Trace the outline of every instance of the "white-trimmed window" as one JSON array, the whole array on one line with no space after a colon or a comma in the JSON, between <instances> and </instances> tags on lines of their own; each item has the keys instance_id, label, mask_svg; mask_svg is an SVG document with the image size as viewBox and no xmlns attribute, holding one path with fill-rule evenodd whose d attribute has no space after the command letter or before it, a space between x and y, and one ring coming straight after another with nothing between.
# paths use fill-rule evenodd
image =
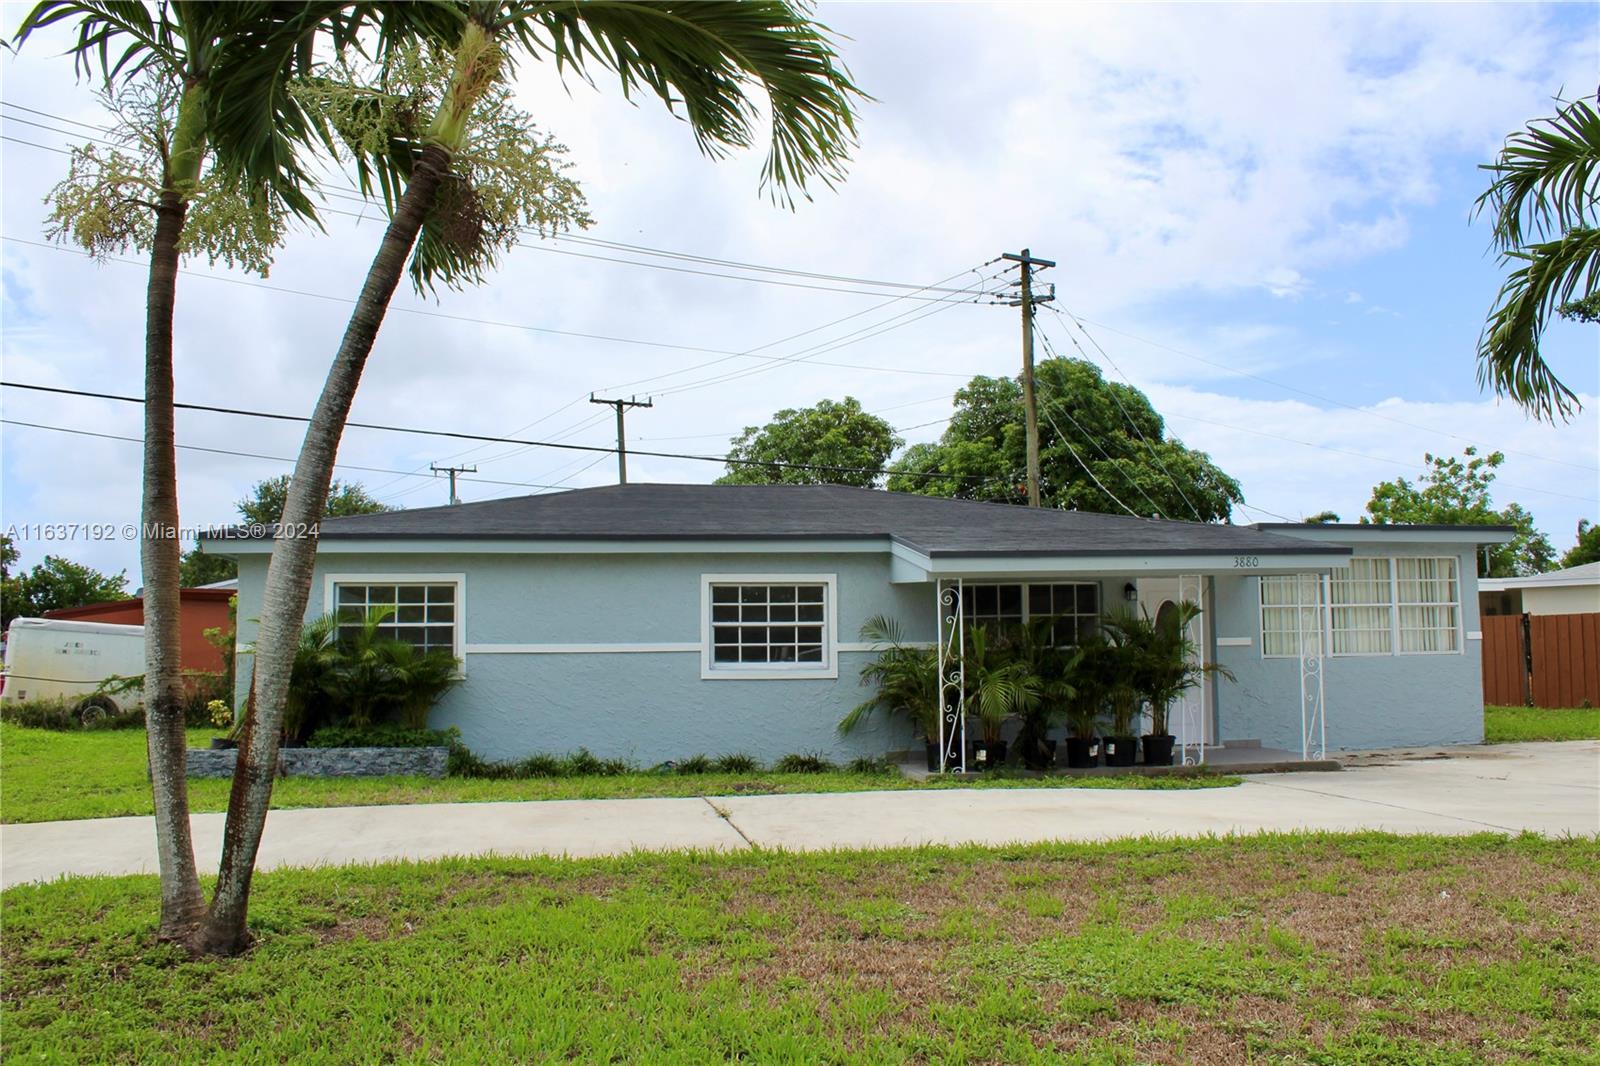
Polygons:
<instances>
[{"instance_id":1,"label":"white-trimmed window","mask_svg":"<svg viewBox=\"0 0 1600 1066\"><path fill-rule=\"evenodd\" d=\"M1304 575L1269 576L1260 578L1263 655L1270 657L1297 657L1301 641L1314 632L1319 639L1324 617L1330 634L1329 650L1336 656L1457 653L1461 649L1458 560L1448 557L1355 557L1346 566L1333 570L1327 582L1326 605L1320 603L1319 581Z\"/></svg>"},{"instance_id":2,"label":"white-trimmed window","mask_svg":"<svg viewBox=\"0 0 1600 1066\"><path fill-rule=\"evenodd\" d=\"M1023 584L964 584L962 591L962 613L966 625L986 625L998 628L1026 624L1037 618L1056 618L1054 629L1055 643L1062 646L1075 644L1081 638L1094 632L1100 614L1099 585L1091 582L1056 582Z\"/></svg>"},{"instance_id":3,"label":"white-trimmed window","mask_svg":"<svg viewBox=\"0 0 1600 1066\"><path fill-rule=\"evenodd\" d=\"M1308 575L1276 575L1261 577L1261 618L1263 655L1270 657L1298 657L1303 649L1308 654L1318 654L1322 639L1322 612L1320 608L1320 578Z\"/></svg>"},{"instance_id":4,"label":"white-trimmed window","mask_svg":"<svg viewBox=\"0 0 1600 1066\"><path fill-rule=\"evenodd\" d=\"M444 650L458 657L461 653L460 622L462 607L462 584L459 578L430 577L423 578L329 577L328 582L329 607L338 619L341 633L354 632L376 611L385 615L376 627L383 636L409 643L423 651Z\"/></svg>"},{"instance_id":5,"label":"white-trimmed window","mask_svg":"<svg viewBox=\"0 0 1600 1066\"><path fill-rule=\"evenodd\" d=\"M835 579L833 575L704 575L703 580L703 677L836 677L835 650Z\"/></svg>"},{"instance_id":6,"label":"white-trimmed window","mask_svg":"<svg viewBox=\"0 0 1600 1066\"><path fill-rule=\"evenodd\" d=\"M1333 655L1369 655L1390 654L1392 647L1392 559L1377 557L1357 557L1351 559L1349 565L1333 571L1329 583L1330 617Z\"/></svg>"},{"instance_id":7,"label":"white-trimmed window","mask_svg":"<svg viewBox=\"0 0 1600 1066\"><path fill-rule=\"evenodd\" d=\"M1454 557L1412 558L1395 559L1397 618L1399 650L1402 654L1419 654L1453 652L1458 651L1458 599L1457 561Z\"/></svg>"}]
</instances>

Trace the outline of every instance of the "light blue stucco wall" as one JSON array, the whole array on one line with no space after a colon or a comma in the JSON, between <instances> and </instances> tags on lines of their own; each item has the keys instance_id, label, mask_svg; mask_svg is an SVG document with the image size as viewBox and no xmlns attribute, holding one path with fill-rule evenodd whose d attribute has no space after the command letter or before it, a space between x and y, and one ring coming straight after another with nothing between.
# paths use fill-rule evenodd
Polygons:
<instances>
[{"instance_id":1,"label":"light blue stucco wall","mask_svg":"<svg viewBox=\"0 0 1600 1066\"><path fill-rule=\"evenodd\" d=\"M653 763L699 753L746 752L768 760L793 752L821 751L835 758L909 748L918 743L907 727L882 725L840 739L833 731L838 720L870 693L857 678L870 652L839 650L837 679L701 679L701 576L705 574L829 574L837 577L837 642L858 642L861 623L878 612L897 617L910 640L932 641L935 622L931 585L891 585L886 553L795 554L407 555L320 554L307 618L324 613L326 577L331 574L464 574L465 578L465 679L435 707L429 724L460 729L465 744L482 755L501 759L586 747L597 755ZM472 653L472 645L653 644L692 644L693 651ZM241 645L253 639L265 570L264 558L241 559L239 605ZM248 683L248 667L241 665L239 699Z\"/></svg>"},{"instance_id":2,"label":"light blue stucco wall","mask_svg":"<svg viewBox=\"0 0 1600 1066\"><path fill-rule=\"evenodd\" d=\"M891 585L886 553L571 554L324 554L318 559L308 618L322 613L328 574L465 574L465 679L436 706L430 724L457 727L472 750L499 759L586 747L597 754L648 764L698 753L747 752L767 760L792 752L820 751L837 758L917 747L920 742L906 726L878 726L842 740L833 733L837 720L869 694L857 681L869 652L840 650L837 679L701 679L701 574L836 574L838 594L837 641L856 643L861 622L878 612L897 617L910 640L933 640L935 620L931 585ZM1326 676L1327 737L1330 750L1482 741L1481 641L1465 640L1460 654L1329 658ZM1258 579L1228 573L1212 578L1211 639L1250 637L1249 647L1212 645L1211 654L1237 678L1215 680L1213 704L1218 739L1258 739L1268 746L1300 750L1299 661L1262 657ZM1458 556L1464 633L1478 631L1475 567L1470 548L1413 541L1360 543L1356 554ZM478 654L471 645L686 644L694 651ZM253 641L266 565L264 555L240 559L240 645ZM1099 577L1107 607L1128 578L1109 574ZM239 700L249 682L248 656L240 656Z\"/></svg>"},{"instance_id":3,"label":"light blue stucco wall","mask_svg":"<svg viewBox=\"0 0 1600 1066\"><path fill-rule=\"evenodd\" d=\"M1484 737L1480 639L1464 639L1459 653L1330 657L1325 660L1324 694L1327 744L1330 750L1481 742ZM1216 659L1236 676L1234 683L1220 677L1216 682L1217 736L1225 742L1229 739L1260 739L1265 746L1300 750L1300 670L1298 658L1267 658L1262 655L1259 578L1222 575L1214 579L1214 633L1219 637L1251 637L1250 647L1222 646L1215 648ZM1468 634L1479 631L1475 561L1471 547L1411 542L1367 542L1351 545L1357 556L1456 556L1461 583L1462 632Z\"/></svg>"}]
</instances>

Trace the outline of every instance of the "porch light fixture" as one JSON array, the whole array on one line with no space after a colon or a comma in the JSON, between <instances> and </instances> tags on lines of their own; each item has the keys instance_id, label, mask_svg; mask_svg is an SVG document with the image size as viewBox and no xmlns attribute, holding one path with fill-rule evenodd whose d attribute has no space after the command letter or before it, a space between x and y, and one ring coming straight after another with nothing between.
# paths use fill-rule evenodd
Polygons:
<instances>
[{"instance_id":1,"label":"porch light fixture","mask_svg":"<svg viewBox=\"0 0 1600 1066\"><path fill-rule=\"evenodd\" d=\"M1126 601L1131 604L1136 603L1138 599L1138 591L1136 585L1131 582L1127 582L1124 587L1123 594Z\"/></svg>"}]
</instances>

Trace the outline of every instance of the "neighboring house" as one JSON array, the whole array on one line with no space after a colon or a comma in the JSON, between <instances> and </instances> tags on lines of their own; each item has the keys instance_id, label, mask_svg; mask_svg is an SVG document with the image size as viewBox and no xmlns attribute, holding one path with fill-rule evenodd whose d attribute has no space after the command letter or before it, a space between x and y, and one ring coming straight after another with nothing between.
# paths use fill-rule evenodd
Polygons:
<instances>
[{"instance_id":1,"label":"neighboring house","mask_svg":"<svg viewBox=\"0 0 1600 1066\"><path fill-rule=\"evenodd\" d=\"M180 595L181 666L184 670L213 673L222 672L225 668L221 651L204 637L207 629L227 630L230 624L229 601L237 591L237 581L230 580L213 585L181 589ZM45 611L44 618L140 626L144 625L144 603L142 597Z\"/></svg>"},{"instance_id":2,"label":"neighboring house","mask_svg":"<svg viewBox=\"0 0 1600 1066\"><path fill-rule=\"evenodd\" d=\"M1600 612L1600 561L1565 569L1521 577L1480 579L1478 585L1481 612L1487 616L1516 615L1561 615L1595 613Z\"/></svg>"},{"instance_id":3,"label":"neighboring house","mask_svg":"<svg viewBox=\"0 0 1600 1066\"><path fill-rule=\"evenodd\" d=\"M901 723L839 739L834 724L867 694L857 676L874 652L857 637L862 623L880 612L896 618L913 641L953 642L949 619L1013 622L1048 613L1087 627L1103 612L1196 598L1205 608L1194 633L1205 656L1233 671L1192 694L1173 729L1190 745L1251 741L1313 754L1328 749L1482 740L1475 552L1511 536L1499 528L1302 525L1247 527L1144 519L953 500L834 486L741 486L637 484L324 520L308 616L395 604L389 631L420 646L450 648L463 662L464 680L434 709L433 725L458 727L470 748L496 759L579 748L649 763L705 752L876 754L921 746ZM202 538L204 550L238 558L241 656L254 638L271 541L232 530Z\"/></svg>"}]
</instances>

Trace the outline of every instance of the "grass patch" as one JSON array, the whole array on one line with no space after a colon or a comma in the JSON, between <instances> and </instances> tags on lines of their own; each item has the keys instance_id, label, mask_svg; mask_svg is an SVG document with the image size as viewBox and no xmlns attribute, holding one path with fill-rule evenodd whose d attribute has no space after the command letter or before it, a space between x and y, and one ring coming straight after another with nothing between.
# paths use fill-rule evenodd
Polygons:
<instances>
[{"instance_id":1,"label":"grass patch","mask_svg":"<svg viewBox=\"0 0 1600 1066\"><path fill-rule=\"evenodd\" d=\"M1193 841L853 852L643 855L601 860L476 860L274 872L258 875L252 919L261 941L244 959L194 962L152 941L157 891L154 878L76 879L7 891L0 973L8 1058L50 1061L408 1061L1115 1062L1577 1063L1591 1060L1600 1029L1600 847L1591 839L1292 834ZM1512 899L1529 904L1515 921L1503 909ZM1332 880L1349 888L1336 896L1317 887Z\"/></svg>"},{"instance_id":2,"label":"grass patch","mask_svg":"<svg viewBox=\"0 0 1600 1066\"><path fill-rule=\"evenodd\" d=\"M1584 709L1550 709L1527 707L1489 706L1485 710L1485 739L1487 743L1504 743L1538 741L1560 741L1600 739L1600 708Z\"/></svg>"},{"instance_id":3,"label":"grass patch","mask_svg":"<svg viewBox=\"0 0 1600 1066\"><path fill-rule=\"evenodd\" d=\"M1106 788L1188 788L1230 786L1241 779L1222 775L1031 779L1000 776L966 783L937 778L921 783L867 762L850 769L806 770L811 761L791 772L728 770L747 765L740 756L730 760L707 760L709 773L639 773L518 779L393 777L377 778L281 778L274 787L273 807L292 808L455 802L553 800L858 791L919 788L1075 787ZM0 821L12 823L152 814L144 731L54 732L0 723ZM194 780L190 782L191 809L198 812L226 810L230 780ZM204 747L217 731L197 729L189 732L190 747Z\"/></svg>"}]
</instances>

